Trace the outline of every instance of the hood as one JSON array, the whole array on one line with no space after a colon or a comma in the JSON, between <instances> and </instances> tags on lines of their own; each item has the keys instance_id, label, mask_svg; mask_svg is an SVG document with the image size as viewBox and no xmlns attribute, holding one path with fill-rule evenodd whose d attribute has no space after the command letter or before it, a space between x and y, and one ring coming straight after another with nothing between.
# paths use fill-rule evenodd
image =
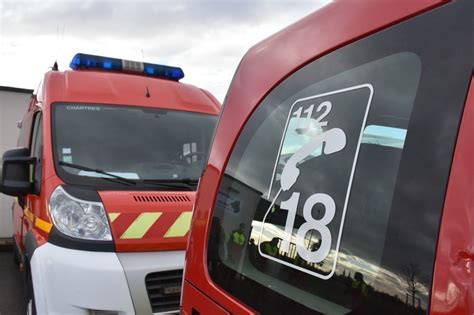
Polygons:
<instances>
[{"instance_id":1,"label":"hood","mask_svg":"<svg viewBox=\"0 0 474 315\"><path fill-rule=\"evenodd\" d=\"M127 252L171 250L185 250L196 192L172 192L98 191L108 215L117 252Z\"/></svg>"}]
</instances>

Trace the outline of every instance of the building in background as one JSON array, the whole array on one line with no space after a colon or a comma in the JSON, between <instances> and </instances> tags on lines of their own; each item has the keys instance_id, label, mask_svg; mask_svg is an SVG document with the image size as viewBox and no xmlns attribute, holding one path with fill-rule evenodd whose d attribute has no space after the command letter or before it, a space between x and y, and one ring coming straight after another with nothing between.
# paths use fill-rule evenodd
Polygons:
<instances>
[{"instance_id":1,"label":"building in background","mask_svg":"<svg viewBox=\"0 0 474 315\"><path fill-rule=\"evenodd\" d=\"M26 110L33 90L18 88L0 86L0 157L2 156L4 151L16 147L19 130L18 128L18 124ZM13 202L13 198L2 194L0 194L0 246L11 242L12 231L11 208Z\"/></svg>"}]
</instances>

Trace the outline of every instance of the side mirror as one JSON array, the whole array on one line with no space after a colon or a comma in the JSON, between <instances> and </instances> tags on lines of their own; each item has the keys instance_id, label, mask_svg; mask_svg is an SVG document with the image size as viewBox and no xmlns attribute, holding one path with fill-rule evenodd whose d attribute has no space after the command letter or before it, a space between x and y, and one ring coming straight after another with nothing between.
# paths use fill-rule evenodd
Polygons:
<instances>
[{"instance_id":1,"label":"side mirror","mask_svg":"<svg viewBox=\"0 0 474 315\"><path fill-rule=\"evenodd\" d=\"M19 148L17 149L9 150L4 153L2 161L2 168L0 176L1 181L0 184L0 192L12 196L18 197L33 193L34 187L31 176L32 172L32 168L35 164L36 158L30 156L29 150L25 148Z\"/></svg>"}]
</instances>

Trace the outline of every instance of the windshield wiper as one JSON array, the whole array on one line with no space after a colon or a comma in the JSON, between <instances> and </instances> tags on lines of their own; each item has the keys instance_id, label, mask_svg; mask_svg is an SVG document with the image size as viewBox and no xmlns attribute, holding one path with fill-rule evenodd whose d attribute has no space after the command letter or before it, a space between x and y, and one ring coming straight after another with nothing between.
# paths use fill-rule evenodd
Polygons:
<instances>
[{"instance_id":1,"label":"windshield wiper","mask_svg":"<svg viewBox=\"0 0 474 315\"><path fill-rule=\"evenodd\" d=\"M197 180L183 179L143 179L145 180L140 180L139 183L147 185L151 185L160 187L165 188L183 188L192 191L196 189L193 186L197 185L198 181Z\"/></svg>"},{"instance_id":2,"label":"windshield wiper","mask_svg":"<svg viewBox=\"0 0 474 315\"><path fill-rule=\"evenodd\" d=\"M136 181L126 178L107 172L100 169L95 169L76 164L69 163L61 161L58 162L59 165L68 167L80 170L97 173L98 174L102 174L110 177L112 178L102 177L97 177L99 178L112 181L115 182L124 184L125 183L131 185L136 185L137 183Z\"/></svg>"},{"instance_id":3,"label":"windshield wiper","mask_svg":"<svg viewBox=\"0 0 474 315\"><path fill-rule=\"evenodd\" d=\"M182 179L175 179L171 180L171 182L178 183L182 183L191 185L195 186L199 183L199 179L184 178Z\"/></svg>"}]
</instances>

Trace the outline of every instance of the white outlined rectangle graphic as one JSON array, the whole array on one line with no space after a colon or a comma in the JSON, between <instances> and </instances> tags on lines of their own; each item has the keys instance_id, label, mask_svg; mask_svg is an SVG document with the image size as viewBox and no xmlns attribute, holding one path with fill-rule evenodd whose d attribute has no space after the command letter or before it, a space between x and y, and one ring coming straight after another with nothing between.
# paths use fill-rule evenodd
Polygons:
<instances>
[{"instance_id":1,"label":"white outlined rectangle graphic","mask_svg":"<svg viewBox=\"0 0 474 315\"><path fill-rule=\"evenodd\" d=\"M278 152L275 162L267 196L271 203L264 216L258 240L258 249L261 256L287 266L323 279L330 279L336 270L337 260L347 207L363 134L371 104L374 91L371 84L367 83L359 85L298 99L291 106L287 117ZM357 133L358 137L346 190L343 207L336 208L333 198L324 192L316 191L305 201L300 201L300 192L294 191L293 186L298 180L300 175L299 164L309 156L329 155L344 150L347 140L345 126L339 126L331 121L326 121L333 107L342 106L339 104L330 102L331 96L367 88L368 92L367 104L364 102L365 108L359 107L359 117L363 115L360 126L360 132L354 127L351 150L345 152L353 152ZM296 238L295 246L299 257L310 263L318 263L326 259L331 251L334 258L329 273L319 273L302 267L287 260L279 259L279 255L269 254L275 244L265 243L266 249L262 250L261 241L269 236L264 237L267 221L267 217L274 208L275 203L282 192L291 193L291 198L281 202L280 210L288 211L284 232L278 235L280 240L279 250L288 253L289 247L289 240ZM304 241L307 232L313 230L317 231L321 237L319 247L315 250L304 247ZM283 152L286 137L294 137L288 132L290 125L293 133L305 133L304 141L296 142L295 148L285 147L286 152ZM304 223L299 226L297 235L293 236L297 208L303 206ZM313 218L311 213L312 207L319 203L323 204L325 209L323 218ZM341 219L339 227L336 231L331 232L327 227L337 212ZM345 171L349 174L349 159ZM277 169L280 177L277 182ZM312 117L315 112L318 118ZM276 192L272 197L272 189ZM342 192L340 198L342 204Z\"/></svg>"}]
</instances>

